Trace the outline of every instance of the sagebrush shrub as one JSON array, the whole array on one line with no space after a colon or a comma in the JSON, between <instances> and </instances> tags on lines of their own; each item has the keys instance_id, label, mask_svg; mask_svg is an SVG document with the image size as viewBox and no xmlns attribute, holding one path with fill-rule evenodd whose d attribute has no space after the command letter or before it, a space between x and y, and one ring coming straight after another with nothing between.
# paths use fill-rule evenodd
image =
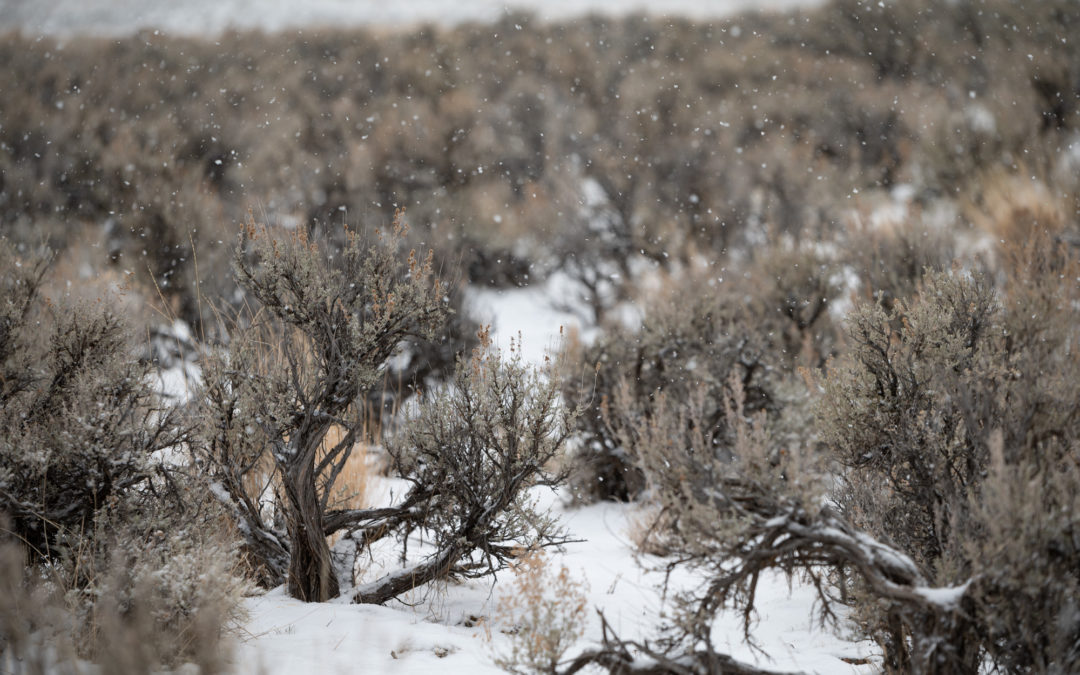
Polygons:
<instances>
[{"instance_id":1,"label":"sagebrush shrub","mask_svg":"<svg viewBox=\"0 0 1080 675\"><path fill-rule=\"evenodd\" d=\"M359 587L355 600L380 603L430 581L452 578L472 578L493 574L510 564L521 550L562 545L568 537L556 518L535 503L530 488L559 486L566 478L558 465L578 412L566 409L558 396L558 374L547 376L528 364L516 349L507 358L489 343L486 332L482 332L479 345L468 360L463 358L452 381L420 403L418 413L386 441L393 471L411 485L403 500L409 510L396 517L399 539L420 528L434 548L421 562Z\"/></svg>"},{"instance_id":2,"label":"sagebrush shrub","mask_svg":"<svg viewBox=\"0 0 1080 675\"><path fill-rule=\"evenodd\" d=\"M149 365L136 359L123 320L100 299L88 306L74 307L42 297L40 291L47 267L46 257L19 254L6 240L0 240L0 283L7 292L0 318L0 365L3 375L0 385L0 508L11 520L12 534L27 547L28 554L37 561L55 561L57 537L79 536L91 528L96 515L109 499L150 487L159 471L158 455L178 448L188 435L177 411L163 406L149 386Z\"/></svg>"},{"instance_id":3,"label":"sagebrush shrub","mask_svg":"<svg viewBox=\"0 0 1080 675\"><path fill-rule=\"evenodd\" d=\"M883 666L888 672L975 673L989 664L1006 672L1070 672L1078 666L1078 550L1076 545L1077 450L1080 446L1080 362L1076 351L1080 269L1063 209L1024 202L997 211L1010 242L976 265L924 270L905 297L868 296L848 313L846 339L836 343L840 356L826 363L824 375L808 379L817 401L800 432L788 437L784 417L750 406L737 368L718 392L709 377L686 377L695 387L683 390L667 381L645 400L637 392L641 376L632 370L605 405L618 448L640 474L655 517L644 543L671 555L667 570L689 565L705 575L703 585L679 596L663 650L605 636L604 646L577 659L617 670L635 662L634 648L658 663L726 663L710 644L713 621L722 609L740 610L749 641L759 578L769 568L804 577L816 589L822 618L836 618L837 603L849 605L857 625L882 646ZM668 355L687 346L673 330ZM721 408L726 433L716 434L715 408Z\"/></svg>"},{"instance_id":4,"label":"sagebrush shrub","mask_svg":"<svg viewBox=\"0 0 1080 675\"><path fill-rule=\"evenodd\" d=\"M988 279L961 271L927 273L914 299L896 303L889 313L870 303L858 307L849 319L851 350L829 371L819 412L819 431L832 456L846 468L836 498L850 521L908 553L931 583L966 586L961 616L949 626L922 627L898 620L894 607L864 599L870 630L885 648L886 667L893 670L959 668L974 672L984 658L1011 672L1072 670L1078 661L1074 646L1080 630L1075 619L1078 551L1074 544L1073 496L1078 489L1076 465L1080 436L1080 363L1075 352L1078 266L1073 252L1047 229L1034 229L1026 242L1003 251L1004 286L998 292ZM936 640L941 645L935 656L927 646Z\"/></svg>"},{"instance_id":5,"label":"sagebrush shrub","mask_svg":"<svg viewBox=\"0 0 1080 675\"><path fill-rule=\"evenodd\" d=\"M989 167L1050 163L1075 127L1076 14L1067 0L1026 3L992 0L974 5L928 0L879 5L842 0L791 17L764 13L701 23L635 16L550 24L508 15L498 26L417 27L392 36L364 29L305 31L304 35L231 34L226 48L204 40L147 34L113 41L70 36L61 41L13 36L0 47L0 90L20 93L2 100L0 215L13 237L30 242L43 233L60 249L73 227L99 228L108 234L96 264L152 275L182 319L197 324L199 287L235 299L230 278L210 271L211 259L228 257L228 228L244 220L250 194L257 194L268 221L333 233L343 218L382 218L407 205L427 245L447 250L446 261L476 263L477 281L522 281L521 274L484 260L508 260L507 251L544 269L575 262L571 254L619 267L621 253L641 253L665 266L704 251L744 249L763 228L814 238L837 231L852 197L910 184L922 205L960 193ZM582 220L582 206L594 198L585 185L600 185L615 239L602 243Z\"/></svg>"},{"instance_id":6,"label":"sagebrush shrub","mask_svg":"<svg viewBox=\"0 0 1080 675\"><path fill-rule=\"evenodd\" d=\"M60 569L67 584L63 602L76 623L72 636L78 650L111 673L136 673L193 662L205 673L225 672L230 648L228 632L243 615L240 602L248 586L241 573L232 530L202 486L187 486L183 509L152 497L135 496L111 500L97 516L88 535L67 545Z\"/></svg>"},{"instance_id":7,"label":"sagebrush shrub","mask_svg":"<svg viewBox=\"0 0 1080 675\"><path fill-rule=\"evenodd\" d=\"M378 383L386 363L407 337L431 337L447 316L443 287L433 276L432 263L410 252L404 261L397 250L404 226L371 246L355 232L346 232L346 245L335 254L310 239L303 228L282 239L251 224L242 232L233 263L240 284L262 307L254 329L239 325L229 350L209 353L202 396L205 423L200 458L207 473L222 489L219 494L228 509L237 514L248 547L271 583L282 583L287 569L290 595L319 602L339 595L339 587L326 538L343 526L326 523L336 482L365 428L366 396ZM262 506L247 493L244 476L257 470L267 448L280 489L277 504L283 523L265 522ZM332 428L345 431L331 448L324 442ZM257 368L257 362L269 350L270 367ZM267 351L259 333L275 341Z\"/></svg>"},{"instance_id":8,"label":"sagebrush shrub","mask_svg":"<svg viewBox=\"0 0 1080 675\"><path fill-rule=\"evenodd\" d=\"M580 466L573 482L577 498L633 499L645 486L633 452L620 442L618 427L626 418L652 416L657 396L688 400L703 388L707 410L699 421L720 448L728 447L730 435L722 403L729 378L739 378L747 411L765 411L776 428L775 451L799 433L807 402L804 384L795 372L798 367L818 367L835 349L836 333L828 307L838 294L832 263L817 254L776 245L749 262L731 262L732 269L716 266L692 271L683 278L672 278L655 293L645 294L640 306L644 314L640 327L610 322L605 335L589 346L572 344L571 356L577 367L565 369L564 397L589 406L579 419L582 447L574 455ZM619 405L613 404L618 391Z\"/></svg>"},{"instance_id":9,"label":"sagebrush shrub","mask_svg":"<svg viewBox=\"0 0 1080 675\"><path fill-rule=\"evenodd\" d=\"M138 360L123 322L101 299L77 308L41 295L49 256L21 253L0 239L0 284L5 292L0 309L0 509L5 584L16 587L2 610L2 659L13 658L50 671L72 667L75 656L92 660L110 672L135 673L197 660L207 673L221 670L224 651L221 640L225 624L235 616L243 584L238 578L228 533L211 537L223 521L206 503L204 486L183 477L183 450L191 435L180 411L165 405L151 389L150 364ZM18 570L14 566L14 549L20 550ZM41 608L26 608L28 602L42 602Z\"/></svg>"},{"instance_id":10,"label":"sagebrush shrub","mask_svg":"<svg viewBox=\"0 0 1080 675\"><path fill-rule=\"evenodd\" d=\"M229 349L208 354L204 364L203 424L197 459L227 511L235 517L261 584L287 583L294 597L318 602L335 596L352 580L355 556L382 538L397 537L405 548L408 534L420 529L436 549L420 563L361 585L353 596L356 602L382 603L434 580L489 574L504 566L514 547L551 545L563 540L556 524L529 504L526 490L536 485L555 484L563 478L549 466L561 452L568 432L568 418L559 401L555 385L523 365L519 354L504 362L481 335L481 345L470 360L461 359L448 389L433 386L418 403L417 414L398 432L386 427L389 469L411 485L396 505L357 508L339 499L338 482L367 429L369 394L379 386L390 359L412 349L410 339L436 337L448 314L444 284L434 278L431 259L399 252L403 228L369 245L356 233L347 232L345 248L332 254L300 232L283 239L253 228L242 236L235 263L241 285L260 301L262 310L234 332ZM333 553L327 538L338 536Z\"/></svg>"},{"instance_id":11,"label":"sagebrush shrub","mask_svg":"<svg viewBox=\"0 0 1080 675\"><path fill-rule=\"evenodd\" d=\"M998 307L993 289L985 279L968 279L958 272L954 275L927 275L917 301L897 302L890 313L871 303L860 304L848 318L850 350L829 374L821 414L823 438L837 460L853 470L848 480L870 482L855 491L867 499L891 505L881 513L864 514L870 506L864 499L849 507L853 522L899 544L928 569L947 552L949 518L985 469L986 453L967 426L976 421L966 416L961 397L970 397L988 384L976 369L978 360L994 361L986 354Z\"/></svg>"}]
</instances>

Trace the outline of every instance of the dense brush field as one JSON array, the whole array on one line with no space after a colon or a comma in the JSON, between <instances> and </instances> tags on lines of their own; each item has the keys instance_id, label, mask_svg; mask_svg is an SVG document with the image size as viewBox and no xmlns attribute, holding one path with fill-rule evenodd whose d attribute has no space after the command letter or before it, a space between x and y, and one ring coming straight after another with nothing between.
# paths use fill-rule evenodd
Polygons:
<instances>
[{"instance_id":1,"label":"dense brush field","mask_svg":"<svg viewBox=\"0 0 1080 675\"><path fill-rule=\"evenodd\" d=\"M0 505L7 548L0 588L0 664L18 672L79 656L132 672L196 659L206 673L229 668L216 643L246 588L285 586L293 598L385 603L417 584L476 578L522 564L525 550L563 545L570 538L522 495L555 484L573 502L637 501L646 515L635 545L706 580L680 597L664 638L647 647L611 636L562 661L565 639L499 665L533 673L628 668L646 653L655 672L727 672L709 637L719 611L744 610L749 632L759 576L777 569L816 589L817 610L880 645L874 663L891 672L1067 672L1080 667L1080 261L1080 10L1072 0L834 1L818 8L705 21L597 15L557 24L514 13L493 24L229 34L203 40L144 31L127 38L5 36L0 45ZM493 349L462 303L472 289L533 287L558 277L589 336L568 335L555 369L543 375ZM166 399L148 388L148 375L180 358L199 374L183 397ZM361 580L356 560L390 541L401 542L402 571ZM395 503L373 503L365 481L398 480ZM559 608L565 633L577 630L574 611Z\"/></svg>"}]
</instances>

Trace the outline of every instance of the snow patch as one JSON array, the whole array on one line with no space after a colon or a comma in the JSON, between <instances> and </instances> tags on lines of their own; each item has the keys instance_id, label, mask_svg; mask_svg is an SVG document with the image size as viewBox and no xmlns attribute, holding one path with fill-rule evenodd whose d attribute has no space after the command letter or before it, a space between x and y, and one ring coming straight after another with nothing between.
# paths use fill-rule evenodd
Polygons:
<instances>
[{"instance_id":1,"label":"snow patch","mask_svg":"<svg viewBox=\"0 0 1080 675\"><path fill-rule=\"evenodd\" d=\"M440 0L413 0L401 3L388 3L377 0L307 0L301 3L278 0L188 0L182 3L162 0L0 0L0 31L19 29L30 35L45 34L62 36L87 33L105 36L130 35L142 29L153 28L172 34L213 37L232 29L275 32L295 28L380 26L385 27L405 27L428 23L451 25L469 22L492 22L511 12L523 11L535 13L542 20L558 20L598 13L621 15L640 13L685 16L700 19L718 18L749 10L778 10L819 5L823 0L665 0L489 0L462 0L451 3Z\"/></svg>"},{"instance_id":2,"label":"snow patch","mask_svg":"<svg viewBox=\"0 0 1080 675\"><path fill-rule=\"evenodd\" d=\"M916 589L916 593L932 604L938 605L943 608L952 608L957 606L969 588L971 582L970 580L959 586L936 588L924 588Z\"/></svg>"},{"instance_id":3,"label":"snow patch","mask_svg":"<svg viewBox=\"0 0 1080 675\"><path fill-rule=\"evenodd\" d=\"M488 675L502 672L492 664L493 649L507 648L504 626L492 623L500 586L508 578L501 575L497 581L478 580L421 593L407 599L411 607L395 601L384 607L349 604L350 592L330 603L308 604L288 598L280 588L245 602L251 618L245 623L234 667L237 675L282 675L299 672L441 673L445 675ZM576 539L586 540L550 553L553 567L565 566L574 578L586 580L588 605L602 610L613 628L625 639L654 638L663 613L672 608L658 588L663 581L662 560L646 555L639 566L629 537L642 515L638 505L607 503L572 509L564 507L559 494L546 490L535 492L542 505L550 504ZM812 587L797 584L792 588L780 573L762 579L758 593L759 620L753 632L767 656L742 643L741 615L729 612L719 619L713 637L718 649L763 668L823 673L875 673L875 647L867 641L851 642L819 628L809 613L816 597ZM600 617L590 612L584 634L574 649L583 649L601 640ZM677 587L688 588L701 580L682 569L672 577ZM867 665L849 665L869 659Z\"/></svg>"},{"instance_id":4,"label":"snow patch","mask_svg":"<svg viewBox=\"0 0 1080 675\"><path fill-rule=\"evenodd\" d=\"M553 273L545 282L521 288L497 289L469 287L465 292L465 311L482 324L491 325L495 344L506 353L513 342L521 352L522 357L529 363L542 364L545 357L560 352L569 330L577 331L582 339L587 340L594 338L595 328L585 324L582 317L587 315L587 309L579 299L580 289L578 283L563 273Z\"/></svg>"}]
</instances>

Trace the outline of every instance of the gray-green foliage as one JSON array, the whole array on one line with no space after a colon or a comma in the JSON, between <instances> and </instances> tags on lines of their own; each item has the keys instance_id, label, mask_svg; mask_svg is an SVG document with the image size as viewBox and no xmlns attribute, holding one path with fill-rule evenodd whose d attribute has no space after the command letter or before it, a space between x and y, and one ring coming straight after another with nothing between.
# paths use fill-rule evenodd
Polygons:
<instances>
[{"instance_id":1,"label":"gray-green foliage","mask_svg":"<svg viewBox=\"0 0 1080 675\"><path fill-rule=\"evenodd\" d=\"M991 424L995 421L970 419L964 403L983 394L996 358L991 333L1000 310L990 283L958 274L928 274L917 299L897 302L891 313L870 302L859 306L848 319L850 350L829 374L822 411L822 437L837 459L852 470L848 512L856 523L904 546L915 558L929 568L944 555L951 518L985 470L987 451L972 423ZM890 508L866 516L862 500L888 501Z\"/></svg>"},{"instance_id":2,"label":"gray-green foliage","mask_svg":"<svg viewBox=\"0 0 1080 675\"><path fill-rule=\"evenodd\" d=\"M188 495L187 504L190 510L181 514L174 503L153 496L132 494L122 499L111 499L97 514L88 531L58 535L56 563L27 566L25 550L13 542L0 545L0 668L15 673L73 673L86 671L77 659L86 659L102 667L103 672L134 675L194 662L204 674L224 672L230 650L228 629L240 616L240 598L247 585L237 573L234 545L213 509L198 508L199 497Z\"/></svg>"},{"instance_id":3,"label":"gray-green foliage","mask_svg":"<svg viewBox=\"0 0 1080 675\"><path fill-rule=\"evenodd\" d=\"M590 406L578 420L585 447L578 453L579 471L575 479L578 497L632 499L645 487L633 450L620 441L616 427L626 415L653 416L660 393L670 400L691 400L704 390L700 420L721 450L729 445L730 432L722 404L731 377L739 379L745 408L751 412L765 411L774 422L800 416L806 402L801 379L795 375L796 366L819 366L831 352L835 336L827 304L837 296L833 265L820 254L775 245L752 260L731 264L733 269L694 271L641 302L645 315L638 329L612 322L603 337L575 355L581 369L565 372L564 397ZM789 441L778 433L775 446ZM690 445L696 428L684 440ZM612 407L618 392L619 404Z\"/></svg>"},{"instance_id":4,"label":"gray-green foliage","mask_svg":"<svg viewBox=\"0 0 1080 675\"><path fill-rule=\"evenodd\" d=\"M889 672L974 673L989 663L1006 672L1074 672L1080 664L1080 559L1078 507L1080 503L1080 355L1077 351L1080 264L1057 230L1043 222L1022 244L1003 247L994 277L958 268L925 272L912 295L857 304L848 317L848 337L839 358L825 366L813 426L777 445L790 421L747 405L737 368L722 389L706 376L685 390L673 379L644 399L638 393L639 382L628 376L610 399L608 415L620 446L641 472L658 513L646 540L673 555L669 568L692 566L705 574L704 584L679 597L665 660L709 663L720 657L709 640L718 610L741 610L749 640L758 581L768 569L801 574L815 586L822 615L835 618L837 604L851 605L858 625L882 645L883 665ZM627 664L629 643L611 638L592 658ZM716 434L715 409L722 410L726 433ZM687 347L675 330L668 353ZM699 323L709 316L691 313Z\"/></svg>"},{"instance_id":5,"label":"gray-green foliage","mask_svg":"<svg viewBox=\"0 0 1080 675\"><path fill-rule=\"evenodd\" d=\"M234 288L208 262L228 255L225 230L244 216L243 191L261 196L270 217L334 227L342 213L380 216L397 204L409 204L419 223L439 224L423 236L434 245L447 233L444 261L476 262L476 281L506 283L510 250L533 259L533 280L555 242L555 262L606 286L625 253L641 251L659 262L738 246L762 224L816 238L842 224L849 207L869 193L907 183L925 197L961 193L983 168L1021 157L1035 167L1050 162L1077 123L1077 14L1072 0L951 2L946 0L871 3L841 0L790 16L769 12L705 23L631 16L549 24L517 13L495 26L417 27L395 34L369 30L306 30L303 35L234 34L227 44L163 35L140 35L110 41L12 36L0 46L0 91L17 92L0 100L1 219L11 232L30 239L46 232L58 246L79 228L88 233L114 218L100 255L143 259L189 325L198 319L194 263L198 257L201 290L231 295ZM611 227L600 238L576 218L587 179L602 187Z\"/></svg>"},{"instance_id":6,"label":"gray-green foliage","mask_svg":"<svg viewBox=\"0 0 1080 675\"><path fill-rule=\"evenodd\" d=\"M95 515L111 497L149 486L159 464L151 460L156 453L176 447L186 436L176 413L157 402L147 379L149 366L135 358L122 320L103 299L87 307L70 307L41 298L41 287L47 265L40 256L19 254L4 242L0 242L0 277L6 293L0 325L4 338L0 353L3 378L0 384L0 510L9 516L14 536L26 545L33 557L42 560L55 559L58 535L77 535L92 527Z\"/></svg>"},{"instance_id":7,"label":"gray-green foliage","mask_svg":"<svg viewBox=\"0 0 1080 675\"><path fill-rule=\"evenodd\" d=\"M680 400L660 391L645 414L628 381L612 401L620 441L642 472L658 515L648 535L673 556L667 570L689 565L704 574L705 583L677 597L666 658L707 661L717 657L710 640L717 612L726 608L740 610L749 641L758 581L767 569L802 575L815 587L823 617L835 617L837 603L852 604L861 627L882 645L885 667L889 672L974 673L987 662L1007 672L1073 672L1078 664L1080 581L1077 508L1080 490L1080 362L1075 349L1079 268L1066 248L1047 237L1034 237L1031 245L1010 254L1004 266L1007 280L999 292L988 279L959 270L926 273L917 296L896 302L886 311L876 304L858 305L849 317L849 349L828 371L817 410L816 439L827 452L820 458L809 443L772 453L776 432L763 412L749 414L736 372L720 395L729 434L714 436L710 410L716 405L706 381ZM613 641L596 655L622 654L628 643Z\"/></svg>"},{"instance_id":8,"label":"gray-green foliage","mask_svg":"<svg viewBox=\"0 0 1080 675\"><path fill-rule=\"evenodd\" d=\"M309 241L303 229L281 238L251 225L242 234L233 263L239 284L259 303L260 312L232 333L229 351L208 354L203 394L205 427L199 455L224 504L238 517L247 546L268 585L288 580L291 595L308 600L327 600L340 592L326 537L355 524L366 516L338 510L332 500L335 483L364 431L366 396L384 374L387 362L409 337L433 337L448 314L444 285L434 278L431 259L398 250L405 230L395 222L395 230L372 243L347 230L340 251ZM253 496L245 481L258 480L264 453L280 486L274 507L279 522L267 522L258 496ZM344 431L338 441L326 443L327 433L335 427Z\"/></svg>"},{"instance_id":9,"label":"gray-green foliage","mask_svg":"<svg viewBox=\"0 0 1080 675\"><path fill-rule=\"evenodd\" d=\"M227 631L243 614L240 601L248 586L239 573L234 541L216 504L207 498L204 488L177 477L176 489L181 492L176 501L153 494L136 493L110 500L99 512L88 535L72 540L59 570L68 585L62 599L73 620L71 636L79 652L100 663L107 672L138 673L188 662L196 663L204 674L226 671L229 648Z\"/></svg>"},{"instance_id":10,"label":"gray-green foliage","mask_svg":"<svg viewBox=\"0 0 1080 675\"><path fill-rule=\"evenodd\" d=\"M547 377L524 363L517 352L506 359L488 344L482 344L469 360L461 360L452 382L421 404L418 414L388 444L394 470L413 485L407 500L416 495L426 495L421 507L423 514L411 527L423 528L436 551L408 574L409 586L448 576L484 576L503 568L524 550L559 544L565 539L555 519L529 501L529 487L558 485L565 477L555 468L577 413L565 410L559 398L557 376ZM373 601L389 591L361 590L358 600ZM377 583L375 589L387 587Z\"/></svg>"},{"instance_id":11,"label":"gray-green foliage","mask_svg":"<svg viewBox=\"0 0 1080 675\"><path fill-rule=\"evenodd\" d=\"M818 422L825 445L845 468L837 498L849 520L911 555L926 578L939 585L968 584L960 613L948 622L897 621L896 606L868 601L862 607L869 629L885 647L887 667L898 670L975 669L987 657L1008 672L1074 670L1078 663L1080 580L1080 548L1077 544L1076 494L1080 488L1077 453L1080 445L1080 363L1077 357L1077 266L1073 253L1037 231L1027 244L1005 252L1006 283L998 293L987 279L958 271L927 274L917 296L885 311L870 303L856 308L849 321L852 349L828 374ZM932 659L925 645L939 643Z\"/></svg>"},{"instance_id":12,"label":"gray-green foliage","mask_svg":"<svg viewBox=\"0 0 1080 675\"><path fill-rule=\"evenodd\" d=\"M585 392L570 391L592 402L592 408L581 420L586 446L579 455L585 469L576 481L581 495L621 499L635 498L644 487L632 448L624 445L611 428L620 422L610 414L616 392L625 387L615 411L616 418L626 415L650 417L657 413L656 397L662 393L673 400L687 400L696 389L705 388L707 395L700 421L711 437L723 437L727 428L720 401L728 377L737 376L748 391L748 406L758 411L772 407L771 357L762 334L750 326L748 311L736 304L727 302L714 286L703 293L652 303L639 331L616 330L586 350L582 369L595 365L595 378L584 377ZM576 388L583 383L579 372L569 386Z\"/></svg>"},{"instance_id":13,"label":"gray-green foliage","mask_svg":"<svg viewBox=\"0 0 1080 675\"><path fill-rule=\"evenodd\" d=\"M815 452L805 445L773 452L775 439L764 412L750 413L744 406L740 379L732 376L720 400L730 434L716 442L704 420L712 403L704 386L681 400L659 393L651 416L629 414L618 428L622 444L634 454L648 484L650 502L656 507L656 517L645 534L644 544L661 544L666 555L667 580L679 568L692 568L702 582L673 591L673 610L663 638L650 646L621 640L608 632L603 647L576 660L598 663L617 673L638 661L644 672L758 673L766 672L717 652L713 637L716 621L722 610L736 610L742 618L745 639L752 644L759 582L773 571L804 579L817 591L816 607L823 620L837 617L831 574L852 569L887 602L895 602L921 618L937 611L948 613L952 609L938 606L914 563L903 553L850 526L823 497L831 479ZM625 410L617 396L613 407Z\"/></svg>"},{"instance_id":14,"label":"gray-green foliage","mask_svg":"<svg viewBox=\"0 0 1080 675\"><path fill-rule=\"evenodd\" d=\"M453 382L420 400L418 414L389 442L391 469L411 485L394 505L351 509L333 502L335 482L364 431L366 396L408 337L435 337L447 314L444 286L433 277L430 260L400 253L401 229L370 246L354 233L347 233L345 248L332 255L300 234L282 239L252 229L245 233L235 259L239 281L262 305L248 327L234 331L228 350L209 355L204 365L203 442L198 445L199 462L215 484L215 494L237 520L262 584L288 583L291 594L306 600L324 600L336 596L350 579L354 557L379 539L397 537L405 547L409 533L422 529L435 551L415 566L363 584L353 596L357 602L382 603L424 583L454 577L489 574L501 568L520 548L558 543L562 537L554 523L526 501L527 488L560 480L550 469L569 432L569 415L561 408L555 379L545 379L514 358L506 362L485 346L471 361L460 360ZM342 535L332 554L326 537ZM332 443L326 439L332 426L340 432Z\"/></svg>"},{"instance_id":15,"label":"gray-green foliage","mask_svg":"<svg viewBox=\"0 0 1080 675\"><path fill-rule=\"evenodd\" d=\"M201 488L178 474L181 450L189 436L178 412L162 404L151 389L148 365L137 359L122 319L102 300L81 308L53 302L42 295L49 259L44 253L21 253L0 239L0 334L0 516L5 584L17 586L12 601L2 607L1 657L44 663L76 654L103 664L111 673L141 672L190 659L200 661L208 672L220 669L222 625L235 612L242 583L231 574L235 563L227 536L211 536L220 520L202 496ZM39 639L59 641L53 656L36 652ZM49 605L36 612L25 607L36 598ZM174 453L174 465L163 460L166 453Z\"/></svg>"}]
</instances>

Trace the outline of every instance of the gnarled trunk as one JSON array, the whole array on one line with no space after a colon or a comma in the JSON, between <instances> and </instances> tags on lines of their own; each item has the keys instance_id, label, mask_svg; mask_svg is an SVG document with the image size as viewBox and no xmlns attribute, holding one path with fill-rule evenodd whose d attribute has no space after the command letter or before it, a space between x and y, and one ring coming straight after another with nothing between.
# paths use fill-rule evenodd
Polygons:
<instances>
[{"instance_id":1,"label":"gnarled trunk","mask_svg":"<svg viewBox=\"0 0 1080 675\"><path fill-rule=\"evenodd\" d=\"M308 602L322 602L337 597L340 593L339 585L333 567L333 558L324 531L320 506L316 487L313 462L304 461L297 463L282 473L283 488L286 494L286 522L290 543L290 556L288 578L288 592L290 596Z\"/></svg>"},{"instance_id":2,"label":"gnarled trunk","mask_svg":"<svg viewBox=\"0 0 1080 675\"><path fill-rule=\"evenodd\" d=\"M425 562L385 576L377 581L363 586L357 589L353 599L357 604L383 604L413 589L433 581L445 578L464 553L459 547L454 546Z\"/></svg>"}]
</instances>

